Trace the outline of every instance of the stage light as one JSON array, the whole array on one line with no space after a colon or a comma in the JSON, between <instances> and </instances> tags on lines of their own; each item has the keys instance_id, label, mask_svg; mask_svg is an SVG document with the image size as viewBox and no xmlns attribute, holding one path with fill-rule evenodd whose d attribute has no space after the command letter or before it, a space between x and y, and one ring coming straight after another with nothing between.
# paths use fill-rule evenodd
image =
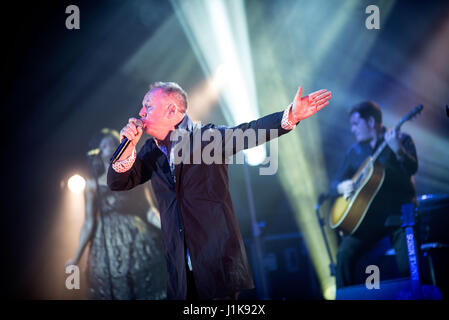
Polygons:
<instances>
[{"instance_id":1,"label":"stage light","mask_svg":"<svg viewBox=\"0 0 449 320\"><path fill-rule=\"evenodd\" d=\"M76 174L69 178L68 182L68 186L71 192L75 193L79 193L83 191L84 191L86 183L85 179L79 175L77 174Z\"/></svg>"},{"instance_id":2,"label":"stage light","mask_svg":"<svg viewBox=\"0 0 449 320\"><path fill-rule=\"evenodd\" d=\"M334 285L330 285L325 288L324 293L323 295L326 300L335 300L336 296L336 286Z\"/></svg>"},{"instance_id":3,"label":"stage light","mask_svg":"<svg viewBox=\"0 0 449 320\"><path fill-rule=\"evenodd\" d=\"M82 176L76 174L68 179L65 176L60 183L61 189L55 198L55 211L53 217L47 222L50 226L49 230L42 241L42 249L35 252L35 259L42 262L39 270L40 276L36 280L39 286L39 295L44 299L88 299L85 279L81 275L81 285L80 290L67 290L64 284L68 276L65 272L65 264L74 257L79 241L82 227L85 215L85 194L81 191L85 189L86 181ZM82 271L87 267L87 255L85 252L78 265Z\"/></svg>"},{"instance_id":4,"label":"stage light","mask_svg":"<svg viewBox=\"0 0 449 320\"><path fill-rule=\"evenodd\" d=\"M171 0L172 4L179 20L205 73L210 75L213 80L213 86L219 88L223 113L227 123L233 125L248 122L260 117L257 99L256 90L246 18L244 2L240 0L231 2L220 0L206 1L202 0L187 2L176 0ZM266 148L262 146L245 151L249 165L261 165L266 158ZM202 19L197 18L202 15Z\"/></svg>"},{"instance_id":5,"label":"stage light","mask_svg":"<svg viewBox=\"0 0 449 320\"><path fill-rule=\"evenodd\" d=\"M225 64L220 64L216 70L216 72L214 78L214 83L219 87L220 87L228 81L230 80L230 76L229 67Z\"/></svg>"}]
</instances>

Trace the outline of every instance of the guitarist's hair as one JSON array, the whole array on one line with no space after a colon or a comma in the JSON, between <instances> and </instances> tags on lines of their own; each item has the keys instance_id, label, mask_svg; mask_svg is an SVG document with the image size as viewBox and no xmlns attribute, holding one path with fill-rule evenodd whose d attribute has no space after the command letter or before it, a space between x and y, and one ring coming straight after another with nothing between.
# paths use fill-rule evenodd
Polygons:
<instances>
[{"instance_id":1,"label":"guitarist's hair","mask_svg":"<svg viewBox=\"0 0 449 320\"><path fill-rule=\"evenodd\" d=\"M365 101L360 103L359 103L354 106L350 109L349 116L350 116L355 113L359 113L361 118L367 120L372 116L376 123L381 124L382 124L382 114L381 110L377 105L377 104L372 101Z\"/></svg>"}]
</instances>

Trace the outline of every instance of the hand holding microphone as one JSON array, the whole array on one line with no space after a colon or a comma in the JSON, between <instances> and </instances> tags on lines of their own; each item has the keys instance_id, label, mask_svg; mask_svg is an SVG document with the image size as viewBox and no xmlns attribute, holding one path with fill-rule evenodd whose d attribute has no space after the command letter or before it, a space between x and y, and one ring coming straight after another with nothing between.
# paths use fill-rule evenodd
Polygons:
<instances>
[{"instance_id":1,"label":"hand holding microphone","mask_svg":"<svg viewBox=\"0 0 449 320\"><path fill-rule=\"evenodd\" d=\"M130 118L127 125L120 131L120 137L121 143L117 149L114 153L110 161L113 163L118 160L126 159L130 157L132 153L134 148L137 144L141 137L143 133L143 123L141 119L134 118ZM128 148L129 144L132 147Z\"/></svg>"},{"instance_id":2,"label":"hand holding microphone","mask_svg":"<svg viewBox=\"0 0 449 320\"><path fill-rule=\"evenodd\" d=\"M136 146L142 135L143 131L143 123L141 119L134 118L130 118L127 125L120 131L120 138L122 142L125 137L129 140L133 147Z\"/></svg>"}]
</instances>

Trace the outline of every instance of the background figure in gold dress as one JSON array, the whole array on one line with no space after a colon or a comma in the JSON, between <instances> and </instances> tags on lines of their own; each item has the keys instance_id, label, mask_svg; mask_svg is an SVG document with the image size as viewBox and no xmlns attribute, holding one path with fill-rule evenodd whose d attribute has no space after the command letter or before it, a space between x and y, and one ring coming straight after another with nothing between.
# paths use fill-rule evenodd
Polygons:
<instances>
[{"instance_id":1,"label":"background figure in gold dress","mask_svg":"<svg viewBox=\"0 0 449 320\"><path fill-rule=\"evenodd\" d=\"M149 191L142 188L136 192L132 191L118 192L111 191L107 185L106 178L106 169L109 165L109 160L119 144L119 137L118 132L104 128L100 137L94 138L94 148L88 153L90 160L91 177L87 180L86 195L86 211L78 246L74 256L66 265L78 264L86 247L90 244L88 256L87 268L90 299L166 299L166 272L162 249L162 243L159 214L151 198Z\"/></svg>"}]
</instances>

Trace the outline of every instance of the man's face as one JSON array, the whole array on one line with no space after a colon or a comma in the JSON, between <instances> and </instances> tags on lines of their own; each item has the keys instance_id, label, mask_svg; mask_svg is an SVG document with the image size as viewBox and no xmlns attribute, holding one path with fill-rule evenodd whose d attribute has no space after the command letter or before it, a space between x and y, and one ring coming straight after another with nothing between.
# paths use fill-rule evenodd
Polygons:
<instances>
[{"instance_id":1,"label":"man's face","mask_svg":"<svg viewBox=\"0 0 449 320\"><path fill-rule=\"evenodd\" d=\"M142 102L142 107L139 114L144 124L144 129L146 133L160 140L164 140L169 132L174 129L174 125L176 124L175 115L170 112L170 105L174 104L170 101L170 97L165 95L162 89L151 89L145 96Z\"/></svg>"},{"instance_id":2,"label":"man's face","mask_svg":"<svg viewBox=\"0 0 449 320\"><path fill-rule=\"evenodd\" d=\"M362 118L358 112L354 112L350 117L351 132L353 133L357 141L360 142L368 140L372 138L374 129L369 125L368 121Z\"/></svg>"}]
</instances>

